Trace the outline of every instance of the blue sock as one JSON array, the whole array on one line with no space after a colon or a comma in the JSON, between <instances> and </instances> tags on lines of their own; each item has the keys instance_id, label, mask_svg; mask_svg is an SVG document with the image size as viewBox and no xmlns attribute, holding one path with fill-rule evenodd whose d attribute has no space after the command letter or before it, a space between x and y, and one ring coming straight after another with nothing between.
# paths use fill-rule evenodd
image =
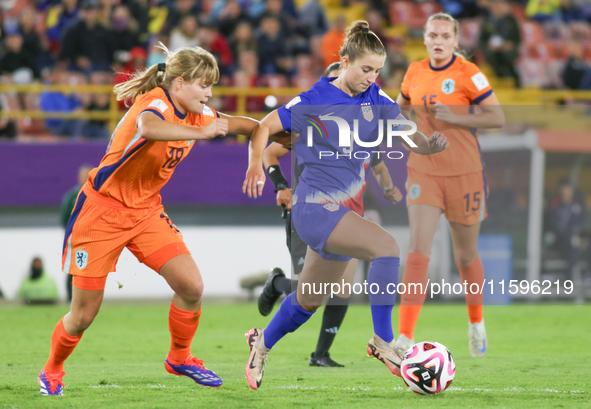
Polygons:
<instances>
[{"instance_id":1,"label":"blue sock","mask_svg":"<svg viewBox=\"0 0 591 409\"><path fill-rule=\"evenodd\" d=\"M396 295L395 289L398 282L398 277L400 262L399 257L381 257L373 259L368 275L368 289L374 329L374 333L387 343L391 342L394 338L392 326L392 310L395 303ZM372 295L372 291L378 293ZM389 289L392 294L387 293Z\"/></svg>"},{"instance_id":2,"label":"blue sock","mask_svg":"<svg viewBox=\"0 0 591 409\"><path fill-rule=\"evenodd\" d=\"M314 312L309 312L303 309L297 301L296 291L294 291L285 298L277 312L264 330L264 343L267 348L270 349L283 337L288 333L294 332L312 316Z\"/></svg>"}]
</instances>

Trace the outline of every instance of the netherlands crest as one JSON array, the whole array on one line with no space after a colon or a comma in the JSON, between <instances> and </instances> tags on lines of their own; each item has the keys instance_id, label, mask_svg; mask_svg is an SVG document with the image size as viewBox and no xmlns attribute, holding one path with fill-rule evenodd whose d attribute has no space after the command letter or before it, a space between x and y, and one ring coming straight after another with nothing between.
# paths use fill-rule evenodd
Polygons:
<instances>
[{"instance_id":1,"label":"netherlands crest","mask_svg":"<svg viewBox=\"0 0 591 409\"><path fill-rule=\"evenodd\" d=\"M88 253L84 250L77 250L75 254L75 262L78 268L81 269L85 268L87 264L88 260Z\"/></svg>"},{"instance_id":2,"label":"netherlands crest","mask_svg":"<svg viewBox=\"0 0 591 409\"><path fill-rule=\"evenodd\" d=\"M414 200L415 199L420 195L421 191L420 185L418 184L414 184L410 187L408 195L410 199Z\"/></svg>"},{"instance_id":3,"label":"netherlands crest","mask_svg":"<svg viewBox=\"0 0 591 409\"><path fill-rule=\"evenodd\" d=\"M367 105L362 105L362 112L365 119L369 122L370 122L373 120L374 116L373 111L370 105L369 104Z\"/></svg>"},{"instance_id":4,"label":"netherlands crest","mask_svg":"<svg viewBox=\"0 0 591 409\"><path fill-rule=\"evenodd\" d=\"M442 86L442 92L446 94L450 94L454 92L455 88L455 81L452 79L447 79L443 81Z\"/></svg>"}]
</instances>

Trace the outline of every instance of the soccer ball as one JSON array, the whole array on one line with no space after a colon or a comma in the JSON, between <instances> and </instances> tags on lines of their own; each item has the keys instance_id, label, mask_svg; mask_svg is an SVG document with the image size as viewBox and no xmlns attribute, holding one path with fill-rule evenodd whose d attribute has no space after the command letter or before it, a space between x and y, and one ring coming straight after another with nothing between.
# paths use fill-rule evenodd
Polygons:
<instances>
[{"instance_id":1,"label":"soccer ball","mask_svg":"<svg viewBox=\"0 0 591 409\"><path fill-rule=\"evenodd\" d=\"M454 379L455 371L455 364L452 355L445 346L437 342L426 341L415 344L408 349L401 363L401 371L402 377L407 386L414 392L420 394L435 394L443 391L448 388Z\"/></svg>"}]
</instances>

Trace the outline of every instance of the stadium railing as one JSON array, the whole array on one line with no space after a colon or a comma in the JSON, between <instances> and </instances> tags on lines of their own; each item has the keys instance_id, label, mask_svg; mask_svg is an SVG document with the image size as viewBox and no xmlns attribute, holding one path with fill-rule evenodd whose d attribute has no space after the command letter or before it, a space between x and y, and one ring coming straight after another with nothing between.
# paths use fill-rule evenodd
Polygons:
<instances>
[{"instance_id":1,"label":"stadium railing","mask_svg":"<svg viewBox=\"0 0 591 409\"><path fill-rule=\"evenodd\" d=\"M61 92L67 94L101 93L112 94L109 111L93 111L81 110L73 112L53 112L37 110L4 110L0 112L1 117L11 119L48 119L52 118L69 119L83 119L104 120L108 121L111 132L115 129L124 112L120 110L111 85L60 85L30 84L25 85L5 84L0 84L0 94L23 93ZM556 105L568 101L591 101L591 91L551 90L533 89L496 89L495 93L502 105ZM227 112L234 115L249 116L260 120L267 112L247 112L247 97L260 96L293 97L305 90L298 88L253 88L215 87L215 97L236 97L236 112ZM389 90L384 90L395 99L400 90ZM238 141L246 142L245 136L239 136Z\"/></svg>"}]
</instances>

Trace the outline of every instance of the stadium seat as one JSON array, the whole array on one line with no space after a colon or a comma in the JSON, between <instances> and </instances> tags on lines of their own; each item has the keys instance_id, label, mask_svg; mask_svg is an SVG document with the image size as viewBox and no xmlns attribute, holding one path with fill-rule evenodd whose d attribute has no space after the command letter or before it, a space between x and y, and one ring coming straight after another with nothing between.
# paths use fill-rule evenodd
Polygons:
<instances>
[{"instance_id":1,"label":"stadium seat","mask_svg":"<svg viewBox=\"0 0 591 409\"><path fill-rule=\"evenodd\" d=\"M587 43L584 47L584 57L586 61L591 63L591 43Z\"/></svg>"},{"instance_id":2,"label":"stadium seat","mask_svg":"<svg viewBox=\"0 0 591 409\"><path fill-rule=\"evenodd\" d=\"M558 89L563 87L561 76L566 61L557 59L553 59L545 63L547 78L547 87L554 88Z\"/></svg>"},{"instance_id":3,"label":"stadium seat","mask_svg":"<svg viewBox=\"0 0 591 409\"><path fill-rule=\"evenodd\" d=\"M297 75L292 79L291 84L292 86L297 88L308 89L316 82L317 82L318 78L316 76L308 75Z\"/></svg>"},{"instance_id":4,"label":"stadium seat","mask_svg":"<svg viewBox=\"0 0 591 409\"><path fill-rule=\"evenodd\" d=\"M591 26L588 22L582 21L576 21L569 24L570 35L570 39L584 43L588 43L591 39Z\"/></svg>"},{"instance_id":5,"label":"stadium seat","mask_svg":"<svg viewBox=\"0 0 591 409\"><path fill-rule=\"evenodd\" d=\"M413 17L415 21L413 23L418 25L422 28L426 23L426 22L430 16L442 10L440 6L435 2L426 1L428 2L422 2L414 6L414 10L415 14Z\"/></svg>"},{"instance_id":6,"label":"stadium seat","mask_svg":"<svg viewBox=\"0 0 591 409\"><path fill-rule=\"evenodd\" d=\"M520 53L520 57L523 58L533 58L537 57L537 47L534 45L529 45L521 44L519 51Z\"/></svg>"},{"instance_id":7,"label":"stadium seat","mask_svg":"<svg viewBox=\"0 0 591 409\"><path fill-rule=\"evenodd\" d=\"M20 104L17 93L13 92L4 92L0 94L2 98L2 105L6 111L17 111L21 109Z\"/></svg>"},{"instance_id":8,"label":"stadium seat","mask_svg":"<svg viewBox=\"0 0 591 409\"><path fill-rule=\"evenodd\" d=\"M534 58L522 58L517 62L517 67L522 83L522 87L537 87L539 88L547 86L548 82L547 75L543 60Z\"/></svg>"},{"instance_id":9,"label":"stadium seat","mask_svg":"<svg viewBox=\"0 0 591 409\"><path fill-rule=\"evenodd\" d=\"M397 1L390 3L389 8L390 18L391 24L404 25L408 25L413 15L413 3L409 1L403 1Z\"/></svg>"},{"instance_id":10,"label":"stadium seat","mask_svg":"<svg viewBox=\"0 0 591 409\"><path fill-rule=\"evenodd\" d=\"M519 23L521 23L527 20L527 17L525 13L525 9L523 5L515 3L510 3L513 12L513 16L517 19Z\"/></svg>"},{"instance_id":11,"label":"stadium seat","mask_svg":"<svg viewBox=\"0 0 591 409\"><path fill-rule=\"evenodd\" d=\"M472 50L477 48L480 31L481 19L475 18L477 19L469 19L461 20L459 28L460 33L459 42L459 48L465 50Z\"/></svg>"},{"instance_id":12,"label":"stadium seat","mask_svg":"<svg viewBox=\"0 0 591 409\"><path fill-rule=\"evenodd\" d=\"M567 58L568 54L568 45L566 41L554 41L546 43L551 47L552 51L551 55L553 59L563 60Z\"/></svg>"},{"instance_id":13,"label":"stadium seat","mask_svg":"<svg viewBox=\"0 0 591 409\"><path fill-rule=\"evenodd\" d=\"M565 41L570 38L570 30L568 25L563 22L558 22L551 21L543 23L542 28L544 37L549 40L558 40Z\"/></svg>"},{"instance_id":14,"label":"stadium seat","mask_svg":"<svg viewBox=\"0 0 591 409\"><path fill-rule=\"evenodd\" d=\"M20 97L17 93L11 92L2 93L2 106L9 112L23 111L23 108L29 111L39 111L39 94L22 94ZM37 135L47 133L43 120L28 118L20 118L15 121L19 136L22 134ZM21 104L24 103L24 108Z\"/></svg>"},{"instance_id":15,"label":"stadium seat","mask_svg":"<svg viewBox=\"0 0 591 409\"><path fill-rule=\"evenodd\" d=\"M540 43L523 45L520 50L520 55L525 58L531 58L543 60L547 60L552 52L551 49L547 43L542 42Z\"/></svg>"},{"instance_id":16,"label":"stadium seat","mask_svg":"<svg viewBox=\"0 0 591 409\"><path fill-rule=\"evenodd\" d=\"M271 88L280 88L289 86L286 76L279 74L270 74L262 77L261 81L263 86Z\"/></svg>"},{"instance_id":17,"label":"stadium seat","mask_svg":"<svg viewBox=\"0 0 591 409\"><path fill-rule=\"evenodd\" d=\"M389 10L391 22L396 25L405 25L415 29L422 29L424 26L429 16L436 13L442 9L437 3L428 1L429 2L422 2L417 4L405 0L400 1L395 1L390 3Z\"/></svg>"},{"instance_id":18,"label":"stadium seat","mask_svg":"<svg viewBox=\"0 0 591 409\"><path fill-rule=\"evenodd\" d=\"M536 44L522 45L520 49L520 56L524 58L535 58L543 60L556 60L554 59L562 60L566 58L568 54L568 44L564 41L547 41Z\"/></svg>"},{"instance_id":19,"label":"stadium seat","mask_svg":"<svg viewBox=\"0 0 591 409\"><path fill-rule=\"evenodd\" d=\"M544 41L544 36L541 24L537 22L533 21L524 21L521 25L521 31L523 43L527 45L538 44Z\"/></svg>"},{"instance_id":20,"label":"stadium seat","mask_svg":"<svg viewBox=\"0 0 591 409\"><path fill-rule=\"evenodd\" d=\"M2 1L3 15L4 20L17 19L19 18L21 14L24 9L31 8L36 9L35 5L29 0L17 0L19 1L7 2Z\"/></svg>"},{"instance_id":21,"label":"stadium seat","mask_svg":"<svg viewBox=\"0 0 591 409\"><path fill-rule=\"evenodd\" d=\"M100 71L96 71L91 74L90 78L90 82L91 84L100 85L109 85L113 83L113 79L114 77L112 73L110 72Z\"/></svg>"}]
</instances>

